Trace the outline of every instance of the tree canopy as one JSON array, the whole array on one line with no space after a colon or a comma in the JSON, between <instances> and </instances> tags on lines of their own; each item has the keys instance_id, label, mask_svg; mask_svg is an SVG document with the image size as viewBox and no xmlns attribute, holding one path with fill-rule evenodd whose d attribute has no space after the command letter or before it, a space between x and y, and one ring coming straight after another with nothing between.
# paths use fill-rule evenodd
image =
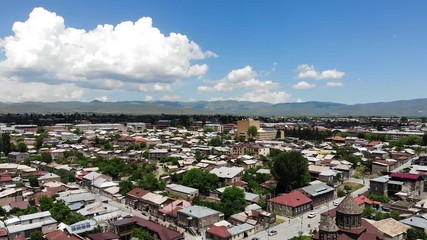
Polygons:
<instances>
[{"instance_id":1,"label":"tree canopy","mask_svg":"<svg viewBox=\"0 0 427 240\"><path fill-rule=\"evenodd\" d=\"M31 233L30 236L30 240L44 240L44 237L42 232L40 231L35 231Z\"/></svg>"},{"instance_id":2,"label":"tree canopy","mask_svg":"<svg viewBox=\"0 0 427 240\"><path fill-rule=\"evenodd\" d=\"M427 238L427 234L423 231L411 228L407 230L407 240L416 240L421 239L426 240Z\"/></svg>"},{"instance_id":3,"label":"tree canopy","mask_svg":"<svg viewBox=\"0 0 427 240\"><path fill-rule=\"evenodd\" d=\"M119 183L119 185L120 191L119 189L120 194L125 195L125 194L133 189L133 185L131 181L129 180L124 180Z\"/></svg>"},{"instance_id":4,"label":"tree canopy","mask_svg":"<svg viewBox=\"0 0 427 240\"><path fill-rule=\"evenodd\" d=\"M12 150L12 148L10 140L10 135L7 133L2 133L1 135L0 148L0 152L2 152L7 156Z\"/></svg>"},{"instance_id":5,"label":"tree canopy","mask_svg":"<svg viewBox=\"0 0 427 240\"><path fill-rule=\"evenodd\" d=\"M50 152L43 152L42 151L40 160L43 162L47 163L51 163L52 161L52 157Z\"/></svg>"},{"instance_id":6,"label":"tree canopy","mask_svg":"<svg viewBox=\"0 0 427 240\"><path fill-rule=\"evenodd\" d=\"M51 214L52 218L53 218L58 222L62 222L68 225L70 225L80 221L85 220L85 217L82 215L71 211L71 210L62 200L60 201L56 201L49 210Z\"/></svg>"},{"instance_id":7,"label":"tree canopy","mask_svg":"<svg viewBox=\"0 0 427 240\"><path fill-rule=\"evenodd\" d=\"M308 172L308 161L302 154L298 152L293 151L291 152L283 152L273 157L273 162L271 171L275 179L278 181L276 189L276 193L288 192L293 189L297 188L302 187L308 184L311 178Z\"/></svg>"},{"instance_id":8,"label":"tree canopy","mask_svg":"<svg viewBox=\"0 0 427 240\"><path fill-rule=\"evenodd\" d=\"M245 199L245 195L244 191L241 188L234 186L230 187L227 187L221 195L220 200L221 198L221 202L220 204L222 211L225 215L227 217L228 217L236 213L244 211L246 203Z\"/></svg>"},{"instance_id":9,"label":"tree canopy","mask_svg":"<svg viewBox=\"0 0 427 240\"><path fill-rule=\"evenodd\" d=\"M141 181L138 182L139 186L145 189L152 191L164 190L166 183L164 180L159 180L154 173L151 173L144 176Z\"/></svg>"},{"instance_id":10,"label":"tree canopy","mask_svg":"<svg viewBox=\"0 0 427 240\"><path fill-rule=\"evenodd\" d=\"M247 134L248 132L249 137L254 138L256 137L258 130L256 126L250 126L248 129Z\"/></svg>"},{"instance_id":11,"label":"tree canopy","mask_svg":"<svg viewBox=\"0 0 427 240\"><path fill-rule=\"evenodd\" d=\"M132 234L131 235L133 240L135 238L139 240L146 240L150 239L150 233L146 230L142 228L138 227L139 228L135 228L132 230Z\"/></svg>"},{"instance_id":12,"label":"tree canopy","mask_svg":"<svg viewBox=\"0 0 427 240\"><path fill-rule=\"evenodd\" d=\"M206 172L200 169L192 169L184 173L182 178L181 183L182 184L189 187L197 188L201 194L202 193L207 194L212 190L218 187L218 177L214 174Z\"/></svg>"}]
</instances>

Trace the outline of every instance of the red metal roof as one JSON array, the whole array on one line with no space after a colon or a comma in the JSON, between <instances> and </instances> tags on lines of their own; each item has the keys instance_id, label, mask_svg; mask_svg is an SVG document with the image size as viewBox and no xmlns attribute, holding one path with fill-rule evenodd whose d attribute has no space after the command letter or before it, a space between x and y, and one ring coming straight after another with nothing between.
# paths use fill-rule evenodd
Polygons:
<instances>
[{"instance_id":1,"label":"red metal roof","mask_svg":"<svg viewBox=\"0 0 427 240\"><path fill-rule=\"evenodd\" d=\"M224 226L213 226L207 230L207 232L215 236L217 236L221 238L227 238L231 237L231 235L228 231L228 228Z\"/></svg>"},{"instance_id":2,"label":"red metal roof","mask_svg":"<svg viewBox=\"0 0 427 240\"><path fill-rule=\"evenodd\" d=\"M48 240L65 240L63 239L72 240L80 240L84 239L82 238L77 235L73 234L69 235L64 232L60 230L55 230L45 235L45 238Z\"/></svg>"},{"instance_id":3,"label":"red metal roof","mask_svg":"<svg viewBox=\"0 0 427 240\"><path fill-rule=\"evenodd\" d=\"M0 178L0 182L11 182L12 181L12 177L10 176L1 176Z\"/></svg>"},{"instance_id":4,"label":"red metal roof","mask_svg":"<svg viewBox=\"0 0 427 240\"><path fill-rule=\"evenodd\" d=\"M276 197L269 200L270 201L281 205L285 205L293 207L296 207L304 205L309 203L313 201L308 197L302 193L297 191L296 191Z\"/></svg>"},{"instance_id":5,"label":"red metal roof","mask_svg":"<svg viewBox=\"0 0 427 240\"><path fill-rule=\"evenodd\" d=\"M133 197L137 198L141 198L148 193L150 192L146 190L141 188L136 188L127 193L127 195Z\"/></svg>"},{"instance_id":6,"label":"red metal roof","mask_svg":"<svg viewBox=\"0 0 427 240\"><path fill-rule=\"evenodd\" d=\"M137 222L138 225L158 234L160 239L163 240L169 240L180 239L184 236L181 233L163 226L157 223L137 217L133 217Z\"/></svg>"},{"instance_id":7,"label":"red metal roof","mask_svg":"<svg viewBox=\"0 0 427 240\"><path fill-rule=\"evenodd\" d=\"M373 205L380 205L380 202L372 200L362 195L360 196L359 196L355 198L354 199L357 204L360 205L364 203L370 204Z\"/></svg>"},{"instance_id":8,"label":"red metal roof","mask_svg":"<svg viewBox=\"0 0 427 240\"><path fill-rule=\"evenodd\" d=\"M417 174L404 173L396 172L395 172L390 175L391 177L411 180L416 180L420 178L421 176Z\"/></svg>"},{"instance_id":9,"label":"red metal roof","mask_svg":"<svg viewBox=\"0 0 427 240\"><path fill-rule=\"evenodd\" d=\"M100 233L90 234L88 235L89 239L94 240L106 240L115 239L119 239L119 236L114 233L110 232L103 232L105 233Z\"/></svg>"}]
</instances>

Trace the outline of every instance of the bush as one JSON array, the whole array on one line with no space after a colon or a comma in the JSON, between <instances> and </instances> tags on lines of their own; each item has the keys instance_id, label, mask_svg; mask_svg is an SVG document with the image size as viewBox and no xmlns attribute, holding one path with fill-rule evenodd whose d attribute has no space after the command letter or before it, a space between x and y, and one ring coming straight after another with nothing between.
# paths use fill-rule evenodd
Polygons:
<instances>
[{"instance_id":1,"label":"bush","mask_svg":"<svg viewBox=\"0 0 427 240\"><path fill-rule=\"evenodd\" d=\"M391 200L388 196L384 196L372 194L370 194L369 193L368 198L372 200L381 202L382 203L387 203L391 201Z\"/></svg>"}]
</instances>

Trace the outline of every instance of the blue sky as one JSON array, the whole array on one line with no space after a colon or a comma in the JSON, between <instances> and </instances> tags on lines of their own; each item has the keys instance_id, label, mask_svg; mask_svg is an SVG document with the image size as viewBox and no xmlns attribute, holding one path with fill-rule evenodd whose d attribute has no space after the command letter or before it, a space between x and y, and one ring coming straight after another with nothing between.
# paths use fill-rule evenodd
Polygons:
<instances>
[{"instance_id":1,"label":"blue sky","mask_svg":"<svg viewBox=\"0 0 427 240\"><path fill-rule=\"evenodd\" d=\"M0 102L76 100L89 101L96 99L104 101L139 100L146 101L165 100L182 101L234 99L238 100L271 102L322 101L346 103L350 104L420 98L426 97L425 91L427 84L424 71L427 67L427 1L257 1L253 0L193 1L94 1L75 1L0 1Z\"/></svg>"}]
</instances>

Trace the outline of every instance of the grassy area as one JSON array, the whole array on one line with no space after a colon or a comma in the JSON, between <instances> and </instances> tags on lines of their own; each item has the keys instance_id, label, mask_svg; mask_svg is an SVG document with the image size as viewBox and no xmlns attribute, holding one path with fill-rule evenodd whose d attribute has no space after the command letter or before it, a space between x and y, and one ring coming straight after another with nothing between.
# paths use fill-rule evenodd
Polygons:
<instances>
[{"instance_id":1,"label":"grassy area","mask_svg":"<svg viewBox=\"0 0 427 240\"><path fill-rule=\"evenodd\" d=\"M284 223L285 221L282 219L276 219L276 223L277 225L280 224Z\"/></svg>"},{"instance_id":2,"label":"grassy area","mask_svg":"<svg viewBox=\"0 0 427 240\"><path fill-rule=\"evenodd\" d=\"M339 186L339 189L346 191L348 193L354 192L355 191L363 187L365 185L358 183L350 182L346 182Z\"/></svg>"}]
</instances>

